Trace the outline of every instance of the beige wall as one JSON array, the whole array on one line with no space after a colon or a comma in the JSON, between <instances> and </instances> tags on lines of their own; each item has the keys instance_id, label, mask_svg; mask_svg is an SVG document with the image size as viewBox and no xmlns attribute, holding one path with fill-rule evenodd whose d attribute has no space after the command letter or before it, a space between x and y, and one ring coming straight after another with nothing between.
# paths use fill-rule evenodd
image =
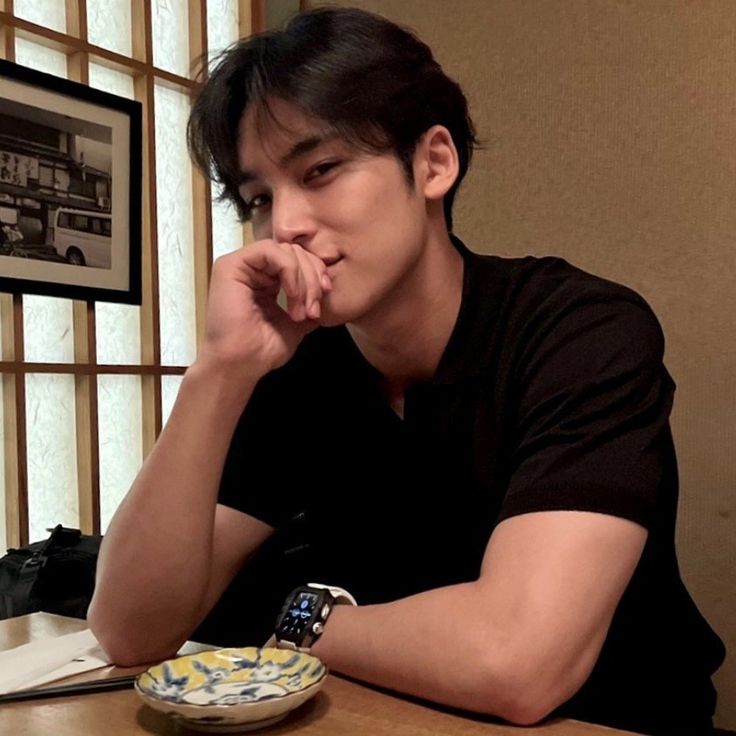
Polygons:
<instances>
[{"instance_id":1,"label":"beige wall","mask_svg":"<svg viewBox=\"0 0 736 736\"><path fill-rule=\"evenodd\" d=\"M736 343L736 4L731 0L648 0L639 3L613 0L352 0L349 4L371 9L412 27L434 48L439 61L466 89L485 150L479 153L458 205L455 230L475 250L507 255L559 254L583 268L632 286L647 298L660 317L667 339L666 363L679 386L673 424L680 459L681 493L678 545L683 575L700 608L725 640L731 654L716 678L720 694L717 725L736 729Z\"/></svg>"}]
</instances>

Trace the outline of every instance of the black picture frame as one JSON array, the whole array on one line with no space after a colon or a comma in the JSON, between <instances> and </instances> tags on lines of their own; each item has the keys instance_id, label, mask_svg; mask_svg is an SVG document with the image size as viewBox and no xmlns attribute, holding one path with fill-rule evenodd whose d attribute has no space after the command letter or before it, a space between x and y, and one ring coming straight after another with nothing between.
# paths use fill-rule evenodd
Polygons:
<instances>
[{"instance_id":1,"label":"black picture frame","mask_svg":"<svg viewBox=\"0 0 736 736\"><path fill-rule=\"evenodd\" d=\"M142 115L141 103L0 59L0 292L37 294L89 301L105 301L140 305L141 299Z\"/></svg>"}]
</instances>

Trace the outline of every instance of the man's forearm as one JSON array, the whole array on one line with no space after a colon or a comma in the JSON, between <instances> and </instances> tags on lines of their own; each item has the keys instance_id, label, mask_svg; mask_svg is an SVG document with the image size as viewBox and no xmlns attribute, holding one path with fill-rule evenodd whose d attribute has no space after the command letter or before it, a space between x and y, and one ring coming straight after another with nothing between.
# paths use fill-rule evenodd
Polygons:
<instances>
[{"instance_id":1,"label":"man's forearm","mask_svg":"<svg viewBox=\"0 0 736 736\"><path fill-rule=\"evenodd\" d=\"M115 515L103 543L98 568L96 592L89 612L90 624L105 648L117 659L156 658L174 650L198 622L211 571L214 517L219 481L232 432L256 382L236 382L195 365L187 371L169 421L129 493Z\"/></svg>"},{"instance_id":2,"label":"man's forearm","mask_svg":"<svg viewBox=\"0 0 736 736\"><path fill-rule=\"evenodd\" d=\"M487 600L475 582L432 590L387 604L354 607L341 605L334 608L324 634L312 648L312 652L334 670L367 682L446 705L497 716L518 723L532 723L544 715L529 708L529 696L536 696L528 691L525 670L515 660L522 652L515 634L506 621L495 624L488 610Z\"/></svg>"},{"instance_id":3,"label":"man's forearm","mask_svg":"<svg viewBox=\"0 0 736 736\"><path fill-rule=\"evenodd\" d=\"M584 685L595 667L617 606L639 560L647 538L647 530L632 521L591 512L547 511L519 515L502 521L491 534L477 581L435 589L383 605L335 607L312 651L334 670L379 685L455 707L496 715L518 724L535 723L572 697Z\"/></svg>"}]
</instances>

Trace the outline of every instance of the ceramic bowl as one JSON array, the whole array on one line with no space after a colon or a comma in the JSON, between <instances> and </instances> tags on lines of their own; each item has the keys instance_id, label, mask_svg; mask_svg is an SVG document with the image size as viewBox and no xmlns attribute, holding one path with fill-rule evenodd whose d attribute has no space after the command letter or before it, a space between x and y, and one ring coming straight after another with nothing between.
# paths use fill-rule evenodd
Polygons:
<instances>
[{"instance_id":1,"label":"ceramic bowl","mask_svg":"<svg viewBox=\"0 0 736 736\"><path fill-rule=\"evenodd\" d=\"M273 648L246 647L214 650L168 660L149 669L137 677L135 689L147 705L179 720L188 727L195 730L222 733L254 729L273 724L317 693L325 681L327 670L322 662L311 655Z\"/></svg>"}]
</instances>

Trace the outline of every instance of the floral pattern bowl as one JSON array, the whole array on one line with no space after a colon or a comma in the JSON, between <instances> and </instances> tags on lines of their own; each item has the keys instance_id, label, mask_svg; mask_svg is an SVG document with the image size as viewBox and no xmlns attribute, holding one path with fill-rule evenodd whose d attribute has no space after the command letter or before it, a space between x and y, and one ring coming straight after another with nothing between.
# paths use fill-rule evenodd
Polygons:
<instances>
[{"instance_id":1,"label":"floral pattern bowl","mask_svg":"<svg viewBox=\"0 0 736 736\"><path fill-rule=\"evenodd\" d=\"M271 725L316 694L324 683L328 670L319 659L307 654L273 648L246 647L214 650L168 660L149 669L137 677L135 689L146 704L181 721L183 725L195 730L221 733L250 730Z\"/></svg>"}]
</instances>

